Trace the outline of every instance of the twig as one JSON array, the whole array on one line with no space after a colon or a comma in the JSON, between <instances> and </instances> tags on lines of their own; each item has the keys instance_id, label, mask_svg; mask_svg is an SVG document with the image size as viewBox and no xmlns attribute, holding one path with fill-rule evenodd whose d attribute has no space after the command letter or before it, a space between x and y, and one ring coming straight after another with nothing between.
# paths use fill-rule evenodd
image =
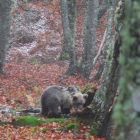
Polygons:
<instances>
[{"instance_id":1,"label":"twig","mask_svg":"<svg viewBox=\"0 0 140 140\"><path fill-rule=\"evenodd\" d=\"M97 54L94 59L93 61L93 65L95 65L96 61L100 54L104 43L105 41L107 29L106 28L103 36L103 39L100 45L100 47Z\"/></svg>"}]
</instances>

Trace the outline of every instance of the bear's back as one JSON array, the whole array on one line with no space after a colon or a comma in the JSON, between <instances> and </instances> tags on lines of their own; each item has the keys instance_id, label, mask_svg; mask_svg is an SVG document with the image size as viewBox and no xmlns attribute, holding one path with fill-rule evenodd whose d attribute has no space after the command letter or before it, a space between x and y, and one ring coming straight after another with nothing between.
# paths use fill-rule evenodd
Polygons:
<instances>
[{"instance_id":1,"label":"bear's back","mask_svg":"<svg viewBox=\"0 0 140 140\"><path fill-rule=\"evenodd\" d=\"M67 89L61 86L50 86L46 89L45 89L41 97L41 101L42 103L45 102L45 104L49 104L53 102L52 101L56 100L60 102L60 104L64 104L62 103L69 101L70 103L72 99L71 98L71 94L66 90Z\"/></svg>"}]
</instances>

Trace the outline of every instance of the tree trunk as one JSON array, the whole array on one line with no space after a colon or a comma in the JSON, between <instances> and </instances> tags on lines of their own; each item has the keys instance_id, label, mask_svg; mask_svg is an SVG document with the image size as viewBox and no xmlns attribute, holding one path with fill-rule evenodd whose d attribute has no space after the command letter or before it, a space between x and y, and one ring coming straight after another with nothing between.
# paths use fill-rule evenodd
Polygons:
<instances>
[{"instance_id":1,"label":"tree trunk","mask_svg":"<svg viewBox=\"0 0 140 140\"><path fill-rule=\"evenodd\" d=\"M104 69L104 64L105 66L107 52L109 48L109 45L111 41L111 36L112 24L113 20L114 10L115 2L112 0L108 0L108 3L107 0L105 4L107 5L107 6L109 10L108 11L108 16L107 14L108 19L107 26L107 37L105 45L103 52L103 56L102 57L101 63L97 72L95 76L94 77L94 78L97 82L100 78Z\"/></svg>"},{"instance_id":2,"label":"tree trunk","mask_svg":"<svg viewBox=\"0 0 140 140\"><path fill-rule=\"evenodd\" d=\"M69 24L68 22L70 30L72 35L72 37L74 41L75 44L75 26L76 12L76 1L74 0L71 0L67 1L68 5L67 3L68 9L68 18ZM71 59L69 58L69 54L67 46L66 42L67 43L65 35L63 35L63 46L61 54L59 58L59 60L67 60ZM64 31L64 28L63 29Z\"/></svg>"},{"instance_id":3,"label":"tree trunk","mask_svg":"<svg viewBox=\"0 0 140 140\"><path fill-rule=\"evenodd\" d=\"M114 109L113 117L115 121L115 140L140 140L140 14L139 16L140 10L140 1L138 0L126 0L125 3L125 20L124 24L125 24L124 28L122 32L123 43L122 46L122 53L119 60L120 60L121 66L121 76L119 84L120 86L120 94Z\"/></svg>"},{"instance_id":4,"label":"tree trunk","mask_svg":"<svg viewBox=\"0 0 140 140\"><path fill-rule=\"evenodd\" d=\"M71 16L73 15L67 15L69 14L73 14L72 10L73 11L75 9L71 9L71 12L69 12L68 11L68 4L72 5L72 2L74 5L74 1L73 0L69 1L69 4L67 0L61 0L61 13L62 23L63 31L65 38L66 44L68 48L70 58L70 62L69 67L66 73L68 75L74 74L77 68L77 58L75 46L75 36L73 36L73 31L75 35L75 23L73 18L75 18ZM70 23L70 21L73 21L73 23ZM71 29L72 27L73 29L73 30ZM70 11L70 8L69 10ZM69 18L70 17L72 18Z\"/></svg>"},{"instance_id":5,"label":"tree trunk","mask_svg":"<svg viewBox=\"0 0 140 140\"><path fill-rule=\"evenodd\" d=\"M103 0L103 1L99 8L98 20L103 16L106 11L108 6L107 1L108 0Z\"/></svg>"},{"instance_id":6,"label":"tree trunk","mask_svg":"<svg viewBox=\"0 0 140 140\"><path fill-rule=\"evenodd\" d=\"M111 115L110 108L112 107L115 95L117 91L118 84L119 70L119 66L118 59L120 51L121 41L121 37L119 33L119 32L121 28L122 22L123 21L119 20L120 26L116 26L116 30L114 38L112 43L110 43L106 61L105 68L103 73L103 77L100 85L94 97L94 100L92 104L93 113L97 115L96 120L99 126L98 127L98 136L105 137L109 139L111 136L110 137L111 132L108 131L111 131L110 120L111 122ZM113 4L112 2L114 1L110 1L111 3L110 2L111 6ZM122 15L124 14L122 13L121 13ZM120 9L119 11L121 11ZM123 13L123 10L122 11Z\"/></svg>"},{"instance_id":7,"label":"tree trunk","mask_svg":"<svg viewBox=\"0 0 140 140\"><path fill-rule=\"evenodd\" d=\"M10 29L11 12L11 7L12 1L10 0L0 0L0 73L3 74L4 74L3 67L6 55L7 50L8 48L8 44Z\"/></svg>"},{"instance_id":8,"label":"tree trunk","mask_svg":"<svg viewBox=\"0 0 140 140\"><path fill-rule=\"evenodd\" d=\"M84 30L83 45L82 60L80 65L79 68L80 73L86 78L88 79L90 75L91 71L93 67L94 51L95 42L96 36L96 30L98 18L98 2L99 4L98 0L87 0L87 4L85 16L84 26Z\"/></svg>"}]
</instances>

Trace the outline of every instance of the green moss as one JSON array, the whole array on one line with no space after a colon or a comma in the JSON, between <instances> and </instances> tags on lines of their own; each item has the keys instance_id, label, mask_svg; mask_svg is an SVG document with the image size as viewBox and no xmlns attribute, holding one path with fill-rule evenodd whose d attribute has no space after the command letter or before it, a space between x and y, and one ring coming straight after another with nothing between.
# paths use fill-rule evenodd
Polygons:
<instances>
[{"instance_id":1,"label":"green moss","mask_svg":"<svg viewBox=\"0 0 140 140\"><path fill-rule=\"evenodd\" d=\"M17 119L17 122L13 124L21 126L24 125L28 125L35 126L39 124L45 123L47 121L45 120L39 120L39 117L30 116L26 116L22 117L18 117Z\"/></svg>"},{"instance_id":2,"label":"green moss","mask_svg":"<svg viewBox=\"0 0 140 140\"><path fill-rule=\"evenodd\" d=\"M80 127L81 126L75 123L71 123L67 125L66 124L66 128L65 126L66 130L74 129L74 133L80 133L79 129Z\"/></svg>"},{"instance_id":3,"label":"green moss","mask_svg":"<svg viewBox=\"0 0 140 140\"><path fill-rule=\"evenodd\" d=\"M96 127L92 125L91 128L90 134L93 135L97 135L98 133L97 132L97 128Z\"/></svg>"},{"instance_id":4,"label":"green moss","mask_svg":"<svg viewBox=\"0 0 140 140\"><path fill-rule=\"evenodd\" d=\"M140 1L136 0L130 3L128 2L125 3L125 18L124 23L125 25L122 32L121 33L123 39L122 40L121 56L119 59L119 61L121 65L121 77L119 81L119 84L120 94L117 100L117 102L114 108L114 109L113 117L115 121L115 126L116 130L115 139L129 139L130 134L132 139L133 139L135 134L139 129L139 125L137 116L132 103L132 98L135 94L135 90L130 91L132 90L129 89L129 85L131 86L135 85L135 89L140 86L139 85L140 77L139 72L140 66L140 62L138 61L139 57L139 46L140 42L138 32L139 31L140 17L139 15L140 7L139 8ZM120 12L116 12L119 14L121 11L121 7L123 7L123 1L121 0L119 4ZM117 22L120 23L120 21Z\"/></svg>"},{"instance_id":5,"label":"green moss","mask_svg":"<svg viewBox=\"0 0 140 140\"><path fill-rule=\"evenodd\" d=\"M81 91L83 93L92 92L92 89L91 89L93 85L92 83L88 83Z\"/></svg>"},{"instance_id":6,"label":"green moss","mask_svg":"<svg viewBox=\"0 0 140 140\"><path fill-rule=\"evenodd\" d=\"M66 124L66 129L69 130L75 128L79 128L81 126L75 123L71 123L67 125Z\"/></svg>"},{"instance_id":7,"label":"green moss","mask_svg":"<svg viewBox=\"0 0 140 140\"><path fill-rule=\"evenodd\" d=\"M36 125L48 122L55 122L62 123L68 120L70 120L65 118L60 118L56 119L54 118L48 119L40 120L40 117L30 116L25 116L23 117L19 117L15 118L18 120L14 123L8 122L5 121L1 122L0 121L0 125L8 124L19 125L19 126L26 125L36 126Z\"/></svg>"},{"instance_id":8,"label":"green moss","mask_svg":"<svg viewBox=\"0 0 140 140\"><path fill-rule=\"evenodd\" d=\"M50 118L52 119L46 119L46 122L57 122L62 123L70 119L62 118L56 118L58 119L54 118Z\"/></svg>"},{"instance_id":9,"label":"green moss","mask_svg":"<svg viewBox=\"0 0 140 140\"><path fill-rule=\"evenodd\" d=\"M90 89L86 92L93 93L92 89Z\"/></svg>"},{"instance_id":10,"label":"green moss","mask_svg":"<svg viewBox=\"0 0 140 140\"><path fill-rule=\"evenodd\" d=\"M30 60L32 64L37 64L37 62L35 58L33 58Z\"/></svg>"},{"instance_id":11,"label":"green moss","mask_svg":"<svg viewBox=\"0 0 140 140\"><path fill-rule=\"evenodd\" d=\"M85 87L80 91L83 93L85 93L86 89L86 87Z\"/></svg>"},{"instance_id":12,"label":"green moss","mask_svg":"<svg viewBox=\"0 0 140 140\"><path fill-rule=\"evenodd\" d=\"M90 127L90 132L86 134L88 138L88 135L97 135L97 131L99 126L95 121L93 118L88 119L83 117L82 118L78 118L75 120L79 121L83 121L84 120L85 121L85 125L89 125Z\"/></svg>"},{"instance_id":13,"label":"green moss","mask_svg":"<svg viewBox=\"0 0 140 140\"><path fill-rule=\"evenodd\" d=\"M10 122L2 121L1 120L0 125L10 124Z\"/></svg>"},{"instance_id":14,"label":"green moss","mask_svg":"<svg viewBox=\"0 0 140 140\"><path fill-rule=\"evenodd\" d=\"M58 59L58 61L63 60L69 60L70 58L68 53L63 51L61 54L61 55Z\"/></svg>"},{"instance_id":15,"label":"green moss","mask_svg":"<svg viewBox=\"0 0 140 140\"><path fill-rule=\"evenodd\" d=\"M40 91L42 90L37 87L34 87L34 90L38 93L42 92Z\"/></svg>"},{"instance_id":16,"label":"green moss","mask_svg":"<svg viewBox=\"0 0 140 140\"><path fill-rule=\"evenodd\" d=\"M38 130L34 129L30 131L33 133L37 133L35 132Z\"/></svg>"},{"instance_id":17,"label":"green moss","mask_svg":"<svg viewBox=\"0 0 140 140\"><path fill-rule=\"evenodd\" d=\"M45 132L49 130L50 131L52 130L49 128L43 128L42 131L43 133L47 133Z\"/></svg>"}]
</instances>

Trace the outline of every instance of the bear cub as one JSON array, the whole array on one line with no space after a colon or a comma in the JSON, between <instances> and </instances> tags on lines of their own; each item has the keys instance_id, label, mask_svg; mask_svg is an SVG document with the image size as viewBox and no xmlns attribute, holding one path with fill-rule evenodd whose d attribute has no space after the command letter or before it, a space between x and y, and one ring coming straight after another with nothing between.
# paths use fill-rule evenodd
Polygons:
<instances>
[{"instance_id":1,"label":"bear cub","mask_svg":"<svg viewBox=\"0 0 140 140\"><path fill-rule=\"evenodd\" d=\"M86 100L88 96L87 94L83 94L77 91L77 90L74 86L70 86L66 88L65 88L61 86L51 86L44 90L43 94L42 92L41 101L41 105L42 109L41 114L42 116L51 117L56 117L54 118L60 117L60 114L58 110L58 107L61 107L61 113L64 114L70 114L70 111L72 107L76 108L77 109L82 109L84 104L85 104Z\"/></svg>"}]
</instances>

